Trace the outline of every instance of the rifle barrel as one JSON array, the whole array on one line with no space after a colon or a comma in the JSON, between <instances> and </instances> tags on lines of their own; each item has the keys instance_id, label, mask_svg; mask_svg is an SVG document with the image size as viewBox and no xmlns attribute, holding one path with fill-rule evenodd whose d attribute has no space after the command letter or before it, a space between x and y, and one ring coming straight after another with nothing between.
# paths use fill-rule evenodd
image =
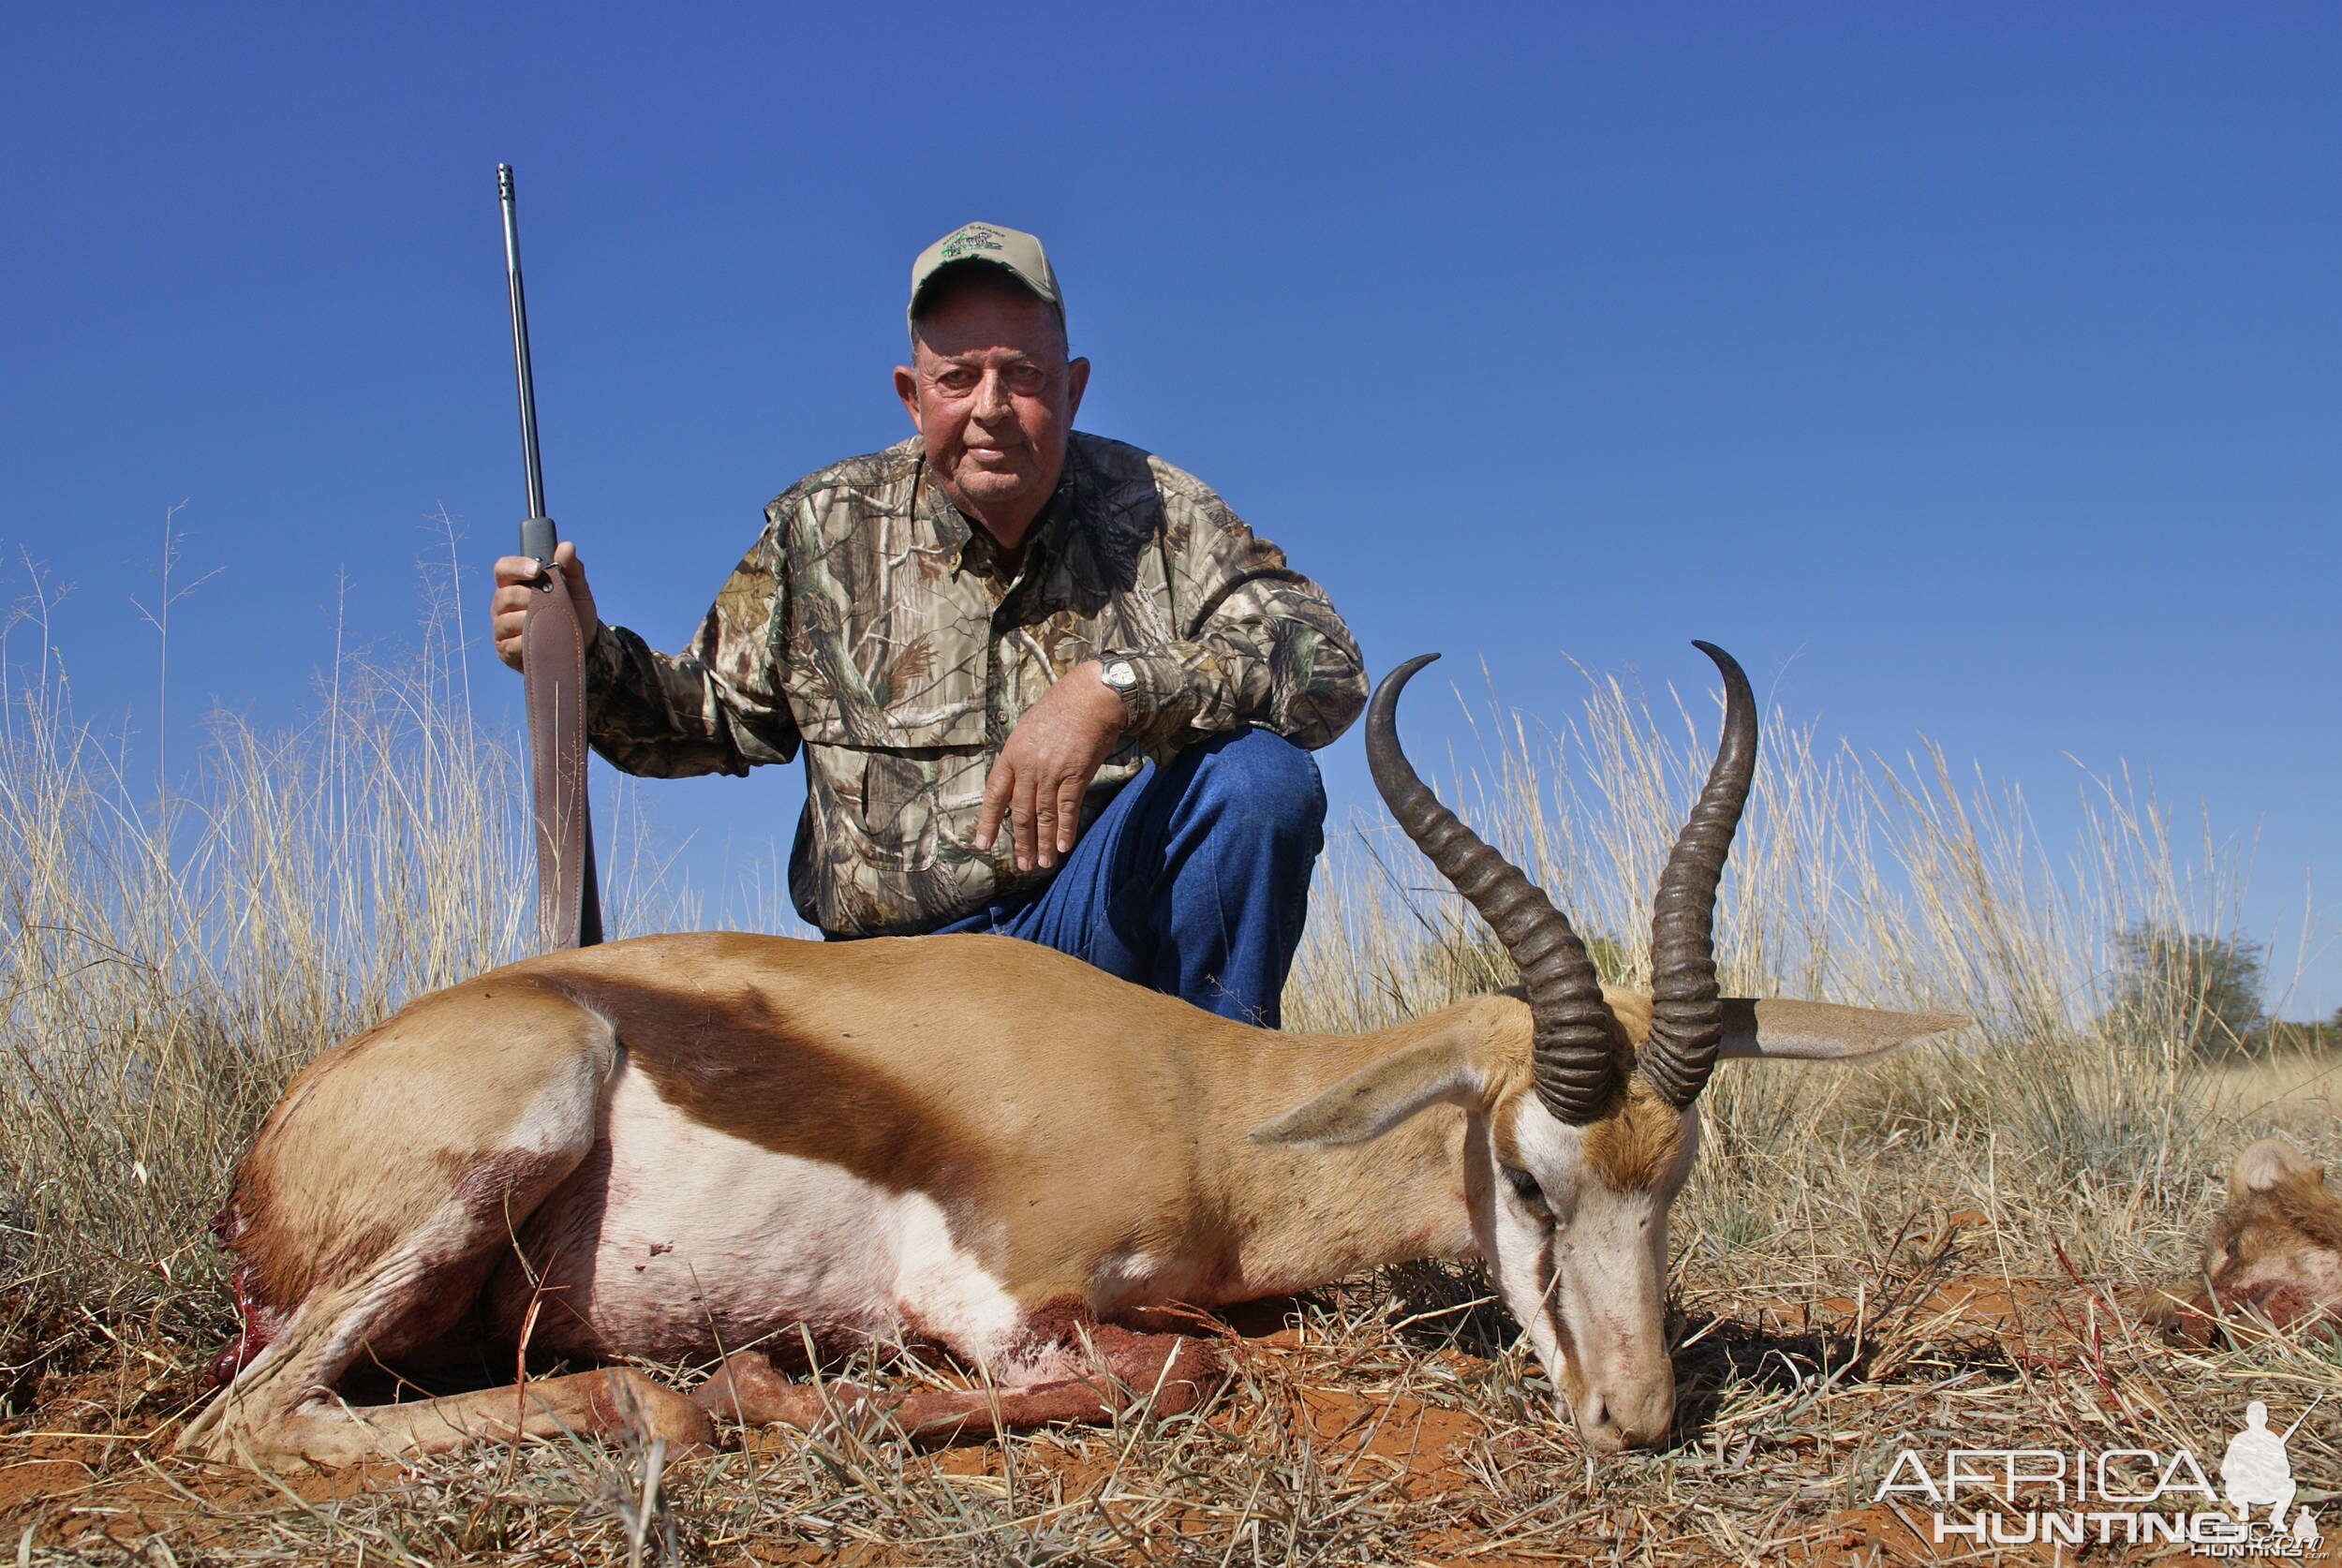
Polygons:
<instances>
[{"instance_id":1,"label":"rifle barrel","mask_svg":"<svg viewBox=\"0 0 2342 1568\"><path fill-rule=\"evenodd\" d=\"M511 166L500 163L497 168L507 263L515 374L528 507L527 521L522 525L521 553L549 561L554 552L554 529L546 517L517 225L515 186Z\"/></svg>"}]
</instances>

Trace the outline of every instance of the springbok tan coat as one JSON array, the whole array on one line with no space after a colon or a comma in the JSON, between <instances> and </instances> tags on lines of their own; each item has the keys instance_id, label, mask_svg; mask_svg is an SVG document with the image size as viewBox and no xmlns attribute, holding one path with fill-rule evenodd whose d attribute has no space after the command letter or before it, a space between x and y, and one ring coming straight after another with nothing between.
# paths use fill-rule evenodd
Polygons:
<instances>
[{"instance_id":1,"label":"springbok tan coat","mask_svg":"<svg viewBox=\"0 0 2342 1568\"><path fill-rule=\"evenodd\" d=\"M1755 706L1737 664L1711 649L1727 681L1727 741L1657 898L1653 996L1602 990L1567 921L1421 788L1396 746L1395 701L1419 659L1385 683L1369 717L1370 760L1395 815L1514 953L1524 985L1365 1035L1288 1035L1233 1024L1030 943L976 935L823 944L725 933L646 938L537 958L425 997L315 1060L288 1088L239 1166L221 1223L247 1318L221 1369L232 1381L181 1438L191 1452L263 1463L343 1463L527 1432L633 1427L683 1442L709 1437L709 1416L809 1422L820 1402L771 1368L761 1350L930 1342L986 1374L987 1390L914 1396L895 1409L907 1427L945 1433L1104 1415L1137 1396L1175 1410L1207 1393L1221 1369L1209 1342L1162 1332L1179 1313L1327 1282L1378 1265L1430 1256L1483 1258L1591 1448L1657 1442L1671 1423L1674 1392L1664 1320L1668 1208L1697 1154L1697 1093L1719 1057L1859 1057L1962 1027L1964 1018L1716 998L1709 928L1716 880L1755 767ZM467 1395L352 1409L334 1393L355 1364L422 1365L487 1344L585 1359L728 1360L689 1399L631 1370L591 1372Z\"/></svg>"}]
</instances>

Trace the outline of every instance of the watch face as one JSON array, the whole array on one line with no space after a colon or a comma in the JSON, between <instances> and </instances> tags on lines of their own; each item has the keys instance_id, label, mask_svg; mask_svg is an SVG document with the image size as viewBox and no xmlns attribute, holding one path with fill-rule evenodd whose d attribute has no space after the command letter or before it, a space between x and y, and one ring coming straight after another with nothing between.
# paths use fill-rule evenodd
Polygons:
<instances>
[{"instance_id":1,"label":"watch face","mask_svg":"<svg viewBox=\"0 0 2342 1568\"><path fill-rule=\"evenodd\" d=\"M1126 691L1134 688L1137 679L1135 671L1130 663L1119 660L1105 666L1102 673L1102 678L1106 685L1119 691Z\"/></svg>"}]
</instances>

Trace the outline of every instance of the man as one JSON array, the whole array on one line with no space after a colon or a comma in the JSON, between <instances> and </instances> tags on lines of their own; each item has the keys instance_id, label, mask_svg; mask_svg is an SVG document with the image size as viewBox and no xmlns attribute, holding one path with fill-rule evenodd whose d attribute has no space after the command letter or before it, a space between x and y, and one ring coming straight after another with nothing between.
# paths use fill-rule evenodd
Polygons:
<instances>
[{"instance_id":1,"label":"man","mask_svg":"<svg viewBox=\"0 0 2342 1568\"><path fill-rule=\"evenodd\" d=\"M588 731L597 751L638 776L737 773L806 751L808 792L789 870L793 902L829 939L977 929L1035 939L1225 1015L1275 1026L1322 836L1325 797L1309 750L1335 740L1360 710L1367 688L1356 645L1323 595L1196 480L1139 450L1072 430L1090 365L1070 356L1060 286L1036 237L971 223L932 245L914 261L909 313L913 362L893 373L915 438L808 476L767 507L765 526L682 654L659 655L631 631L600 623L569 544L560 547L587 639ZM492 615L498 654L514 668L534 561L499 560Z\"/></svg>"}]
</instances>

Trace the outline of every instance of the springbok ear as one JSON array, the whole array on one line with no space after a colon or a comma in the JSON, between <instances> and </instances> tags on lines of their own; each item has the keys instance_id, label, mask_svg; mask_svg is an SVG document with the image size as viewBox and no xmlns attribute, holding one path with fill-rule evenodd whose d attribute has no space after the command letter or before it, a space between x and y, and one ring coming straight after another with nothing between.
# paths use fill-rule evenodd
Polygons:
<instances>
[{"instance_id":1,"label":"springbok ear","mask_svg":"<svg viewBox=\"0 0 2342 1568\"><path fill-rule=\"evenodd\" d=\"M2323 1169L2312 1165L2289 1140L2274 1137L2257 1141L2241 1152L2231 1167L2230 1185L2231 1198L2241 1198L2251 1192L2272 1191L2290 1176L2307 1170L2321 1180Z\"/></svg>"},{"instance_id":2,"label":"springbok ear","mask_svg":"<svg viewBox=\"0 0 2342 1568\"><path fill-rule=\"evenodd\" d=\"M1360 1070L1296 1108L1254 1129L1249 1136L1255 1143L1324 1146L1352 1145L1371 1141L1432 1104L1472 1102L1486 1093L1487 1075L1459 1031L1445 1031Z\"/></svg>"},{"instance_id":3,"label":"springbok ear","mask_svg":"<svg viewBox=\"0 0 2342 1568\"><path fill-rule=\"evenodd\" d=\"M1973 1019L1958 1014L1888 1012L1811 1000L1724 998L1724 1033L1719 1055L1724 1058L1820 1060L1862 1058L1944 1036L1971 1026Z\"/></svg>"}]
</instances>

